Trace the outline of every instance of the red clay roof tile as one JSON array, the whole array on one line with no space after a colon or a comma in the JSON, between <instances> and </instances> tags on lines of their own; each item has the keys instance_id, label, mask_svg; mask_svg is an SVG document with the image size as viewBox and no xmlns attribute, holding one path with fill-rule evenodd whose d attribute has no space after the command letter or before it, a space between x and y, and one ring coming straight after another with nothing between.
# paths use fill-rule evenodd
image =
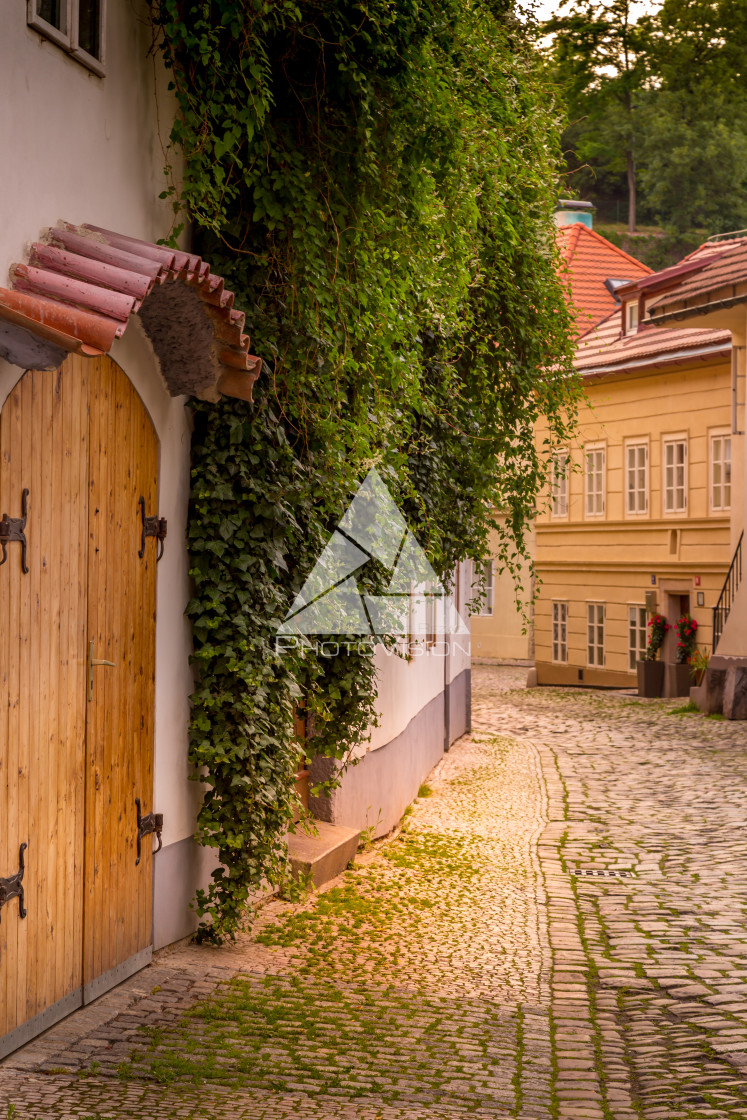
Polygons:
<instances>
[{"instance_id":1,"label":"red clay roof tile","mask_svg":"<svg viewBox=\"0 0 747 1120\"><path fill-rule=\"evenodd\" d=\"M575 363L578 370L588 376L597 373L651 366L664 362L694 360L707 354L728 353L731 345L731 332L723 330L705 330L693 328L671 329L647 326L623 336L621 332L621 309L617 310L579 340Z\"/></svg>"},{"instance_id":2,"label":"red clay roof tile","mask_svg":"<svg viewBox=\"0 0 747 1120\"><path fill-rule=\"evenodd\" d=\"M565 279L569 289L570 301L577 311L578 328L582 335L591 329L619 305L604 284L607 279L625 279L634 280L651 274L652 270L622 250L582 223L578 222L558 229L559 246L565 267L561 271L561 277Z\"/></svg>"},{"instance_id":3,"label":"red clay roof tile","mask_svg":"<svg viewBox=\"0 0 747 1120\"><path fill-rule=\"evenodd\" d=\"M720 300L738 297L738 289L747 284L747 236L737 239L704 244L696 253L707 257L705 266L695 274L686 276L680 284L660 297L648 309L656 316L682 311Z\"/></svg>"},{"instance_id":4,"label":"red clay roof tile","mask_svg":"<svg viewBox=\"0 0 747 1120\"><path fill-rule=\"evenodd\" d=\"M261 359L249 353L250 338L244 333L245 315L233 308L234 294L226 290L222 277L212 275L208 264L195 255L146 242L92 225L73 226L63 222L32 247L28 262L12 265L10 272L13 290L0 288L0 355L15 364L25 365L33 361L40 368L56 368L70 351L88 355L106 353L125 330L133 314L138 313L159 360L164 379L172 395L188 394L215 401L222 392L248 400L261 367Z\"/></svg>"}]
</instances>

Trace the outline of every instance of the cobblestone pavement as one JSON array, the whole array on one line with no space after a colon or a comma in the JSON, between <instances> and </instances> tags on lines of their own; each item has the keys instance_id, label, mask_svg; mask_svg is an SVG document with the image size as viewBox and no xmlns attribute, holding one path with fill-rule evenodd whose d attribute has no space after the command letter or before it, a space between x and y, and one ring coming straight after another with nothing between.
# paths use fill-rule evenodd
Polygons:
<instances>
[{"instance_id":1,"label":"cobblestone pavement","mask_svg":"<svg viewBox=\"0 0 747 1120\"><path fill-rule=\"evenodd\" d=\"M272 901L251 933L225 949L179 947L158 954L149 968L0 1064L0 1100L14 1106L16 1120L144 1114L169 1117L424 1120L469 1116L529 1120L638 1120L747 1117L747 737L744 726L673 711L679 702L639 701L628 695L522 688L526 670L479 665L473 669L473 734L456 744L429 781L433 795L419 799L400 834L357 857L355 869L301 906Z\"/></svg>"}]
</instances>

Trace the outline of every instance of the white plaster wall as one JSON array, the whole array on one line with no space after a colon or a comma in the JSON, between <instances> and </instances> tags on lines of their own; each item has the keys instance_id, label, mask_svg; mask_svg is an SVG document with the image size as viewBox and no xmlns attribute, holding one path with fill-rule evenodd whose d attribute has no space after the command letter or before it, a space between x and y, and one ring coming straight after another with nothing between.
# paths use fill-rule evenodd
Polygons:
<instances>
[{"instance_id":1,"label":"white plaster wall","mask_svg":"<svg viewBox=\"0 0 747 1120\"><path fill-rule=\"evenodd\" d=\"M377 710L379 718L379 726L372 729L370 742L364 745L371 751L385 746L404 731L414 716L444 689L444 659L428 652L421 657L415 656L409 661L394 655L388 656L381 646L377 646L375 657L378 683Z\"/></svg>"},{"instance_id":2,"label":"white plaster wall","mask_svg":"<svg viewBox=\"0 0 747 1120\"><path fill-rule=\"evenodd\" d=\"M162 166L174 107L161 66L147 55L150 42L146 0L109 0L106 36L107 76L98 78L53 43L27 27L25 0L4 0L0 5L0 266L0 285L6 286L9 264L24 259L24 246L60 218L76 223L88 222L151 241L168 235L171 219L169 203L157 199L166 184Z\"/></svg>"},{"instance_id":3,"label":"white plaster wall","mask_svg":"<svg viewBox=\"0 0 747 1120\"><path fill-rule=\"evenodd\" d=\"M384 746L400 735L419 712L470 664L470 643L469 634L440 636L434 650L427 651L421 646L422 656L414 656L408 661L386 652L381 646L377 646L376 659L378 686L377 710L379 715L379 726L372 729L370 741L364 745L364 750L374 750ZM469 563L460 565L453 597L467 623L468 619L465 605L468 595Z\"/></svg>"},{"instance_id":4,"label":"white plaster wall","mask_svg":"<svg viewBox=\"0 0 747 1120\"><path fill-rule=\"evenodd\" d=\"M471 662L471 640L469 634L454 634L449 637L450 649L446 678L447 682L453 681L466 669L470 668ZM471 565L469 561L465 561L458 566L454 594L454 600L458 610L464 622L469 626L469 610L468 605L471 594Z\"/></svg>"},{"instance_id":5,"label":"white plaster wall","mask_svg":"<svg viewBox=\"0 0 747 1120\"><path fill-rule=\"evenodd\" d=\"M26 25L26 4L5 2L0 5L0 265L0 285L7 286L9 265L26 258L25 246L61 218L78 224L87 222L153 242L168 235L172 217L170 204L157 198L167 184L163 169L174 104L166 89L167 80L158 60L147 56L151 42L147 0L108 0L106 39L106 76L101 79ZM153 419L160 442L160 514L170 522L165 554L158 566L154 809L164 812L164 845L193 834L200 789L186 779L188 700L192 687L189 665L190 633L183 613L189 594L185 533L189 480L189 424L183 398L171 398L162 382L152 350L137 320L131 319L123 338L110 351L134 384ZM0 361L0 407L24 371ZM170 154L177 174L180 162Z\"/></svg>"}]
</instances>

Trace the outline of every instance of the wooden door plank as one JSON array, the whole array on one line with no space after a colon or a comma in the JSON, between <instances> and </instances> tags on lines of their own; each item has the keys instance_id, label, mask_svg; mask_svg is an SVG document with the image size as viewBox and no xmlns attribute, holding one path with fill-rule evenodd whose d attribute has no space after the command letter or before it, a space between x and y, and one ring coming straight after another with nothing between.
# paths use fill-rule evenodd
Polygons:
<instances>
[{"instance_id":1,"label":"wooden door plank","mask_svg":"<svg viewBox=\"0 0 747 1120\"><path fill-rule=\"evenodd\" d=\"M41 537L44 512L42 474L42 464L38 456L32 454L23 456L28 467L30 494L34 504L30 506L29 533L35 552L26 581L30 590L30 610L29 631L33 636L33 649L29 650L28 687L28 762L30 775L27 832L29 839L27 881L28 908L32 910L35 924L51 901L47 898L45 829L48 806L41 801L44 791L43 768L47 760L41 749L40 705L41 697L41 665L44 647L44 637L41 632L41 612L43 543ZM40 937L34 941L35 955L29 962L28 983L27 1018L33 1017L44 1002L47 989L45 961L48 947ZM37 378L33 373L28 383L30 401L23 413L24 441L29 444L42 433L43 423L42 399ZM26 707L26 697L22 693L21 701Z\"/></svg>"},{"instance_id":2,"label":"wooden door plank","mask_svg":"<svg viewBox=\"0 0 747 1120\"><path fill-rule=\"evenodd\" d=\"M147 564L142 568L143 588L143 616L147 623L142 630L144 644L143 673L143 721L141 747L141 785L151 799L154 791L155 686L157 574L156 561L158 542L152 540L150 552L146 554ZM147 465L147 477L141 482L151 509L154 514L159 512L159 465L160 447L148 415L142 414L142 440L148 454L143 454L141 461ZM151 942L153 934L153 890L141 892L144 912L141 918L140 937L146 944ZM152 848L149 848L148 878L152 883L153 865ZM150 805L153 810L159 808L154 804Z\"/></svg>"},{"instance_id":3,"label":"wooden door plank","mask_svg":"<svg viewBox=\"0 0 747 1120\"><path fill-rule=\"evenodd\" d=\"M61 530L60 505L55 499L60 486L59 441L55 419L59 411L60 373L52 373L39 379L43 424L45 453L42 457L43 521L42 593L40 597L40 617L42 637L40 696L43 739L40 735L39 751L48 757L42 781L42 799L47 809L45 826L46 892L54 907L55 920L50 925L50 938L45 957L45 991L39 1001L38 1010L43 1010L50 992L56 995L61 977L60 944L62 924L58 919L61 903L64 914L64 900L60 894L59 848L67 823L60 815L62 789L57 779L60 774L58 708L60 587L59 576L60 551L58 534Z\"/></svg>"},{"instance_id":4,"label":"wooden door plank","mask_svg":"<svg viewBox=\"0 0 747 1120\"><path fill-rule=\"evenodd\" d=\"M78 389L74 402L68 395L70 367L68 362L62 372L27 371L4 404L0 418L0 492L11 516L19 515L23 488L30 490L27 528L29 573L21 572L21 546L12 544L8 562L0 572L0 622L6 626L5 671L0 670L0 726L5 730L0 748L0 805L2 809L2 875L17 869L20 842L28 842L24 883L27 918L21 920L17 902L11 902L0 924L0 1039L80 988L82 979L80 904L75 923L76 855L82 847L83 818L74 806L80 803L84 739L84 697L78 686L83 680L81 605L85 598L85 584L80 577L81 530L80 511L85 509L87 458L80 462L81 410L83 399Z\"/></svg>"},{"instance_id":5,"label":"wooden door plank","mask_svg":"<svg viewBox=\"0 0 747 1120\"><path fill-rule=\"evenodd\" d=\"M107 837L110 849L109 884L116 908L113 918L108 969L129 957L127 926L136 899L127 890L128 877L123 840L127 807L127 782L132 746L128 734L132 703L131 670L128 666L127 614L130 583L126 560L125 509L131 435L129 420L129 402L117 375L117 367L110 362L105 370L113 405L110 414L109 439L117 454L113 461L110 533L107 558L108 584L112 586L108 612L109 656L116 664L116 670L106 670L111 685L110 704L113 720L107 731L108 761L111 803L107 826Z\"/></svg>"},{"instance_id":6,"label":"wooden door plank","mask_svg":"<svg viewBox=\"0 0 747 1120\"><path fill-rule=\"evenodd\" d=\"M65 834L66 848L64 862L64 913L65 947L64 956L65 986L68 991L81 984L83 919L82 906L83 841L85 761L82 746L85 740L86 605L87 505L88 363L77 357L70 359L70 375L63 382L64 426L67 438L62 441L62 491L69 495L68 514L62 527L61 546L62 565L61 582L69 590L68 607L61 621L60 646L60 754L68 780L62 784L64 795L64 818L70 822Z\"/></svg>"},{"instance_id":7,"label":"wooden door plank","mask_svg":"<svg viewBox=\"0 0 747 1120\"><path fill-rule=\"evenodd\" d=\"M18 727L19 709L17 701L19 666L18 650L14 658L10 635L18 632L19 593L13 575L13 548L8 548L8 559L0 571L0 623L8 634L7 653L0 663L0 732L3 736L0 746L0 818L7 823L0 833L0 875L10 875L18 827L19 800L14 776L18 770ZM13 507L21 451L17 417L18 401L13 397L0 416L0 514L17 515ZM15 1026L16 1010L17 945L16 925L9 917L0 924L0 962L6 962L6 967L0 967L0 1036Z\"/></svg>"},{"instance_id":8,"label":"wooden door plank","mask_svg":"<svg viewBox=\"0 0 747 1120\"><path fill-rule=\"evenodd\" d=\"M97 759L99 785L86 800L86 820L93 823L86 844L86 870L84 976L87 985L145 950L152 942L152 863L150 839L144 840L140 865L136 865L136 797L140 797L143 814L152 811L152 771L154 686L155 540L146 541L146 556L140 560L139 497L142 492L148 514L155 513L158 443L155 431L140 398L122 370L106 357L99 361L96 386L91 386L90 456L89 632L96 642L96 656L115 661L116 669L96 670L93 701L87 705L88 773L92 774L92 759Z\"/></svg>"},{"instance_id":9,"label":"wooden door plank","mask_svg":"<svg viewBox=\"0 0 747 1120\"><path fill-rule=\"evenodd\" d=\"M101 974L104 914L101 894L97 887L103 871L104 854L102 850L103 826L100 796L104 762L101 756L101 723L103 708L93 705L88 697L87 683L86 734L87 768L85 821L84 969L84 983ZM100 657L99 606L105 599L105 588L99 584L100 567L93 561L104 534L99 530L104 514L101 507L101 489L106 487L107 471L106 451L102 435L105 397L101 379L101 364L97 359L92 365L90 374L89 451L89 526L87 558L88 573L87 622L87 644L93 640L95 655ZM101 685L100 674L95 673L95 689Z\"/></svg>"}]
</instances>

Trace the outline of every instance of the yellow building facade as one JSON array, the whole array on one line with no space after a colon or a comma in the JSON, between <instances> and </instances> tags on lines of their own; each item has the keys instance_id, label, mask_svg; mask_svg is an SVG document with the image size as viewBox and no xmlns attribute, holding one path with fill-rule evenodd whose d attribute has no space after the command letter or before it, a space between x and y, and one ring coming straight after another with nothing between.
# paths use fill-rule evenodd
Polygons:
<instances>
[{"instance_id":1,"label":"yellow building facade","mask_svg":"<svg viewBox=\"0 0 747 1120\"><path fill-rule=\"evenodd\" d=\"M733 459L741 454L731 424L731 339L727 331L661 330L645 325L639 329L632 301L622 302L620 309L580 341L576 364L584 377L588 401L581 410L576 444L557 454L545 508L538 513L536 527L536 569L540 589L535 609L535 658L538 684L632 687L636 682L636 663L646 650L649 616L654 609L665 616L671 626L660 655L665 662L675 663L676 641L673 623L687 611L698 621L698 646L710 651L712 639L712 613L729 567Z\"/></svg>"},{"instance_id":2,"label":"yellow building facade","mask_svg":"<svg viewBox=\"0 0 747 1120\"><path fill-rule=\"evenodd\" d=\"M478 611L470 616L472 660L482 659L532 663L534 656L533 631L533 603L534 579L529 562L521 562L518 573L518 592L512 573L502 566L499 556L498 533L492 532L490 540L490 558L485 562L489 567L486 580L486 593ZM530 557L535 555L535 533L533 525L527 534L526 544ZM473 585L478 586L478 573L473 565ZM517 598L522 604L522 610L517 607Z\"/></svg>"}]
</instances>

